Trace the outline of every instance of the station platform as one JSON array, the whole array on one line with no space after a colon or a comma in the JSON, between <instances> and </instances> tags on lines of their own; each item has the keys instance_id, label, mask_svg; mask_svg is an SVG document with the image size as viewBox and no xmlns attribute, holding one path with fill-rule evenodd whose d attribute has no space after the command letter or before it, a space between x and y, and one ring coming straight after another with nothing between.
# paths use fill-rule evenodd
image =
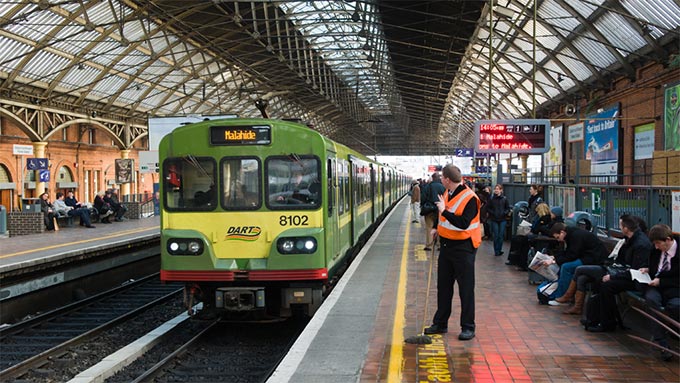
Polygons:
<instances>
[{"instance_id":1,"label":"station platform","mask_svg":"<svg viewBox=\"0 0 680 383\"><path fill-rule=\"evenodd\" d=\"M96 223L94 229L78 226L61 228L61 230L21 236L0 238L0 275L5 275L13 271L51 265L76 257L82 256L86 254L96 254L100 251L147 242L160 240L160 218L156 216L147 218L128 220L106 224Z\"/></svg>"},{"instance_id":2,"label":"station platform","mask_svg":"<svg viewBox=\"0 0 680 383\"><path fill-rule=\"evenodd\" d=\"M414 382L680 382L680 365L677 358L669 362L660 361L657 350L627 336L631 334L650 339L643 321L633 324L635 314L626 315L623 322L632 329L610 333L588 333L579 322L579 317L562 314L564 308L537 304L536 286L528 284L527 274L505 265L506 256L494 257L491 241L483 241L476 256L476 337L469 341L458 341L460 309L457 286L454 293L453 312L449 321L449 333L432 336L432 344L405 344L404 339L420 334L430 324L436 308L436 256L422 250L426 232L420 223L411 223L407 201L403 199L384 221L358 256L269 380L268 383L291 382ZM510 246L506 241L505 254Z\"/></svg>"},{"instance_id":3,"label":"station platform","mask_svg":"<svg viewBox=\"0 0 680 383\"><path fill-rule=\"evenodd\" d=\"M459 303L456 289L448 333L432 336L432 344L413 345L403 342L406 338L422 334L422 330L429 325L436 308L436 255L423 250L425 231L421 224L411 222L407 200L402 200L382 223L312 319L268 382L325 382L634 382L680 382L680 365L677 358L668 363L658 359L655 350L628 336L632 334L647 338L648 334L639 319L633 324L635 313L623 318L631 330L600 334L586 332L575 317L562 314L564 308L538 305L534 286L527 283L527 274L504 264L506 256L494 257L491 241L483 241L476 258L476 337L469 341L458 341ZM109 247L126 246L135 241L157 241L159 237L159 218L154 217L97 226L95 230L77 227L35 235L0 239L0 277L33 268L47 268Z\"/></svg>"}]
</instances>

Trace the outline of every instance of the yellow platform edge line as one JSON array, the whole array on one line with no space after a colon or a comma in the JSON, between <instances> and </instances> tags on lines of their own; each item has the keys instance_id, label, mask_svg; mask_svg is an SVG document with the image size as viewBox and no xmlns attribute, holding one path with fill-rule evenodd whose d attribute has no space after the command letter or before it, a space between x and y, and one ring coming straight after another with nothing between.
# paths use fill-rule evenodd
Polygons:
<instances>
[{"instance_id":1,"label":"yellow platform edge line","mask_svg":"<svg viewBox=\"0 0 680 383\"><path fill-rule=\"evenodd\" d=\"M402 250L395 311L392 333L392 338L388 370L387 382L392 383L401 382L404 361L403 356L403 348L404 336L403 334L405 319L406 288L408 275L407 271L408 259L408 253L410 245L409 239L411 224L409 220L404 237L404 244Z\"/></svg>"}]
</instances>

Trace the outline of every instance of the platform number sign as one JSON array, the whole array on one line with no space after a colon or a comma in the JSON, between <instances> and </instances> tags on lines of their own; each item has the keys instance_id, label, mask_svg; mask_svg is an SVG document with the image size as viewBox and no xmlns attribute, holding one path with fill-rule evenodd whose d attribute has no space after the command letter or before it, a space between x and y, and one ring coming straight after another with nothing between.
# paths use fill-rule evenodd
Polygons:
<instances>
[{"instance_id":1,"label":"platform number sign","mask_svg":"<svg viewBox=\"0 0 680 383\"><path fill-rule=\"evenodd\" d=\"M454 151L456 157L473 157L473 148L455 148Z\"/></svg>"}]
</instances>

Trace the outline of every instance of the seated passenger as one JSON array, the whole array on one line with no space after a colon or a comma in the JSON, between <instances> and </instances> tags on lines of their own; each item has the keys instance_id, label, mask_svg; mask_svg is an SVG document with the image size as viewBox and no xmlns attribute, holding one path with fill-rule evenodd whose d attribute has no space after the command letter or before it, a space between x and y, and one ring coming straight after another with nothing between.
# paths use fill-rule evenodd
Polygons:
<instances>
[{"instance_id":1,"label":"seated passenger","mask_svg":"<svg viewBox=\"0 0 680 383\"><path fill-rule=\"evenodd\" d=\"M95 226L91 225L89 209L81 208L74 209L73 207L67 205L64 201L64 195L61 191L56 194L56 199L53 204L55 208L58 213L70 216L80 216L80 225L89 228L95 228Z\"/></svg>"},{"instance_id":2,"label":"seated passenger","mask_svg":"<svg viewBox=\"0 0 680 383\"><path fill-rule=\"evenodd\" d=\"M550 222L550 207L545 203L541 202L541 203L536 204L534 217L535 217L531 227L530 233L526 235L516 235L511 238L511 245L506 265L515 265L521 270L527 270L528 260L528 254L530 247L530 240L533 240Z\"/></svg>"},{"instance_id":3,"label":"seated passenger","mask_svg":"<svg viewBox=\"0 0 680 383\"><path fill-rule=\"evenodd\" d=\"M78 202L74 195L74 191L67 191L64 201L67 206L71 206L75 209L80 208L85 208L90 210L90 216L91 220L95 221L99 218L99 214L97 210L93 208L91 209L86 205Z\"/></svg>"},{"instance_id":4,"label":"seated passenger","mask_svg":"<svg viewBox=\"0 0 680 383\"><path fill-rule=\"evenodd\" d=\"M108 189L105 193L103 200L104 202L108 203L113 211L115 216L115 220L119 222L125 220L123 216L128 209L123 205L118 202L118 198L112 189Z\"/></svg>"},{"instance_id":5,"label":"seated passenger","mask_svg":"<svg viewBox=\"0 0 680 383\"><path fill-rule=\"evenodd\" d=\"M621 265L622 267L616 269L615 273L609 274L607 268L599 265L584 265L576 268L574 276L568 289L562 297L555 299L560 303L568 303L574 298L575 302L573 307L563 312L566 314L581 315L583 308L587 284L592 284L593 291L600 291L600 282L616 281L610 285L617 285L616 291L635 290L635 285L630 274L630 269L648 268L648 260L652 245L648 238L640 229L640 218L624 214L619 218L619 227L625 238L625 242L613 259L609 259L608 263ZM609 302L613 307L616 303ZM614 297L609 295L607 299Z\"/></svg>"},{"instance_id":6,"label":"seated passenger","mask_svg":"<svg viewBox=\"0 0 680 383\"><path fill-rule=\"evenodd\" d=\"M99 191L96 195L94 201L94 208L98 213L100 217L100 222L105 224L109 224L111 223L109 219L112 214L113 214L113 210L110 205L103 200L105 193L104 191Z\"/></svg>"},{"instance_id":7,"label":"seated passenger","mask_svg":"<svg viewBox=\"0 0 680 383\"><path fill-rule=\"evenodd\" d=\"M49 201L49 193L45 192L40 195L41 210L44 216L44 223L48 231L58 230L58 225L56 225L56 213L53 209L53 205Z\"/></svg>"},{"instance_id":8,"label":"seated passenger","mask_svg":"<svg viewBox=\"0 0 680 383\"><path fill-rule=\"evenodd\" d=\"M560 266L558 285L556 291L552 294L555 298L564 295L574 275L575 270L578 266L585 265L602 265L607 255L607 251L603 244L594 233L575 227L568 227L563 223L555 223L552 227L550 233L557 241L565 243L566 249L557 253L552 260L544 261L545 265L556 264ZM561 305L554 300L550 300L549 305Z\"/></svg>"}]
</instances>

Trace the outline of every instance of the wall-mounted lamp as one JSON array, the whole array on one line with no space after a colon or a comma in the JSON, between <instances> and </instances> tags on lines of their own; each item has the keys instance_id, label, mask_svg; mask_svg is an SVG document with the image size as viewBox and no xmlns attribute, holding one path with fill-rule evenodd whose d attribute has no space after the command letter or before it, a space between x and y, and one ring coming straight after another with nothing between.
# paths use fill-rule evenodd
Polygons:
<instances>
[{"instance_id":1,"label":"wall-mounted lamp","mask_svg":"<svg viewBox=\"0 0 680 383\"><path fill-rule=\"evenodd\" d=\"M96 118L97 117L97 113L96 111L92 111L91 114L90 114L92 118Z\"/></svg>"}]
</instances>

